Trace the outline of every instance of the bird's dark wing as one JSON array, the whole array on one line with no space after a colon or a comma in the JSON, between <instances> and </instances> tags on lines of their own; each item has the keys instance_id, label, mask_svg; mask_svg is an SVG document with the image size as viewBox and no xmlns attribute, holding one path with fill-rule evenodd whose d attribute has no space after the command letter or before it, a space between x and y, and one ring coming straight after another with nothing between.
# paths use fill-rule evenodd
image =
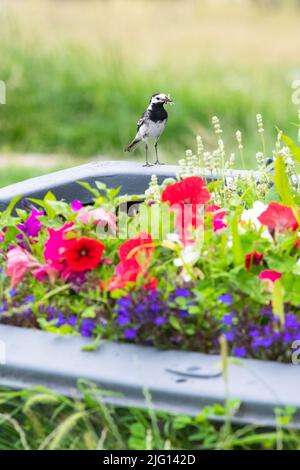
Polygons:
<instances>
[{"instance_id":1,"label":"bird's dark wing","mask_svg":"<svg viewBox=\"0 0 300 470\"><path fill-rule=\"evenodd\" d=\"M138 132L141 126L142 126L149 116L149 112L147 109L142 115L138 121L137 124L137 130Z\"/></svg>"}]
</instances>

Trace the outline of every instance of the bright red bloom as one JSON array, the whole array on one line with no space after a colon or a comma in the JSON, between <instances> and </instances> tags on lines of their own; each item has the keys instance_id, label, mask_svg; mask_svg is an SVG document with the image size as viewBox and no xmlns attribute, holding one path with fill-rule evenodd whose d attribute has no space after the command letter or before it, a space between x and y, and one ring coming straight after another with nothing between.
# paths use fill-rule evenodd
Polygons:
<instances>
[{"instance_id":1,"label":"bright red bloom","mask_svg":"<svg viewBox=\"0 0 300 470\"><path fill-rule=\"evenodd\" d=\"M210 200L210 194L206 186L205 180L198 176L192 176L184 179L180 181L167 186L162 193L162 201L167 203L171 206L175 204L204 204Z\"/></svg>"},{"instance_id":2,"label":"bright red bloom","mask_svg":"<svg viewBox=\"0 0 300 470\"><path fill-rule=\"evenodd\" d=\"M276 230L274 231L282 232L287 230L291 230L295 231L298 229L299 225L293 211L290 207L280 204L276 202L271 202L266 209L258 218L261 224L268 226L270 231Z\"/></svg>"},{"instance_id":3,"label":"bright red bloom","mask_svg":"<svg viewBox=\"0 0 300 470\"><path fill-rule=\"evenodd\" d=\"M281 279L282 275L281 273L273 270L265 270L260 273L259 278L261 280L265 280L270 281L273 283L279 279Z\"/></svg>"},{"instance_id":4,"label":"bright red bloom","mask_svg":"<svg viewBox=\"0 0 300 470\"><path fill-rule=\"evenodd\" d=\"M245 267L249 272L251 268L251 266L256 265L258 265L262 263L264 256L263 254L258 252L254 250L252 253L247 253L245 256Z\"/></svg>"},{"instance_id":5,"label":"bright red bloom","mask_svg":"<svg viewBox=\"0 0 300 470\"><path fill-rule=\"evenodd\" d=\"M185 242L190 242L190 228L192 227L196 229L202 224L202 218L199 210L210 198L210 194L206 186L206 182L201 177L195 176L191 176L170 185L162 191L162 201L166 202L170 205L170 209L174 211L176 215L175 223L178 230L179 230L181 239Z\"/></svg>"},{"instance_id":6,"label":"bright red bloom","mask_svg":"<svg viewBox=\"0 0 300 470\"><path fill-rule=\"evenodd\" d=\"M154 252L154 249L152 237L147 233L141 232L139 237L130 239L124 242L119 248L118 254L121 261L124 261L129 259L133 259L139 261L149 260Z\"/></svg>"},{"instance_id":7,"label":"bright red bloom","mask_svg":"<svg viewBox=\"0 0 300 470\"><path fill-rule=\"evenodd\" d=\"M86 237L82 237L78 239L75 238L67 240L64 243L65 250L63 254L66 262L67 268L72 271L80 272L85 271L96 268L99 264L105 247L102 243L97 240Z\"/></svg>"},{"instance_id":8,"label":"bright red bloom","mask_svg":"<svg viewBox=\"0 0 300 470\"><path fill-rule=\"evenodd\" d=\"M110 283L108 289L110 290L126 288L129 283L136 283L139 277L143 276L147 282L143 285L147 288L152 289L157 285L157 280L153 278L148 279L146 271L151 258L154 252L153 240L149 234L142 232L139 237L125 241L119 248L119 253L120 263L116 265L115 274Z\"/></svg>"}]
</instances>

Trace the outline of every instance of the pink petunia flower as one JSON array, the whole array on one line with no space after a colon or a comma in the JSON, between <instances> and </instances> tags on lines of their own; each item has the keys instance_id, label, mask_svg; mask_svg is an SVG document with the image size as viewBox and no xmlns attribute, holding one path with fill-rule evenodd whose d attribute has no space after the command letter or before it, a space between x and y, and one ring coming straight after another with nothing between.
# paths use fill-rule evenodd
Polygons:
<instances>
[{"instance_id":1,"label":"pink petunia flower","mask_svg":"<svg viewBox=\"0 0 300 470\"><path fill-rule=\"evenodd\" d=\"M58 277L59 273L56 269L51 266L52 265L44 264L46 265L41 265L36 269L34 270L33 275L39 282L46 282L48 279L52 285L54 283Z\"/></svg>"},{"instance_id":2,"label":"pink petunia flower","mask_svg":"<svg viewBox=\"0 0 300 470\"><path fill-rule=\"evenodd\" d=\"M7 274L11 279L11 283L12 287L16 287L22 280L27 273L39 267L39 264L36 259L25 250L19 246L13 248L8 252L7 257Z\"/></svg>"},{"instance_id":3,"label":"pink petunia flower","mask_svg":"<svg viewBox=\"0 0 300 470\"><path fill-rule=\"evenodd\" d=\"M270 281L273 283L282 278L282 274L280 272L273 270L265 270L261 272L258 277L261 280L265 280Z\"/></svg>"},{"instance_id":4,"label":"pink petunia flower","mask_svg":"<svg viewBox=\"0 0 300 470\"><path fill-rule=\"evenodd\" d=\"M109 230L115 233L116 229L116 215L110 212L105 211L103 208L97 208L92 210L88 210L83 208L78 212L77 219L85 225L92 223L95 225L101 224L103 227L107 226Z\"/></svg>"}]
</instances>

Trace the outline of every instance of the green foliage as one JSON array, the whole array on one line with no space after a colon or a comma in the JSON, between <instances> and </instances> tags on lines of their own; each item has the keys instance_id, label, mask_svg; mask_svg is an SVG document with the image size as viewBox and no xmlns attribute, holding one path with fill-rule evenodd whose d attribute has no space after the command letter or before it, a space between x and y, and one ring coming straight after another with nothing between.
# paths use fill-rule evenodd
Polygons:
<instances>
[{"instance_id":1,"label":"green foliage","mask_svg":"<svg viewBox=\"0 0 300 470\"><path fill-rule=\"evenodd\" d=\"M162 412L153 412L150 408L146 409L112 407L104 404L103 399L108 393L98 389L92 384L79 383L80 399L66 398L41 387L30 390L0 390L0 450L19 450L23 449L42 450L54 449L61 450L124 450L129 449L140 450L186 449L190 450L207 449L299 449L300 443L300 433L292 430L293 416L296 410L292 408L276 408L274 412L276 416L277 428L266 432L264 428L252 426L237 427L231 424L232 418L239 407L239 402L229 401L223 405L217 404L203 408L198 416L174 415ZM213 424L212 417L224 418L224 424Z\"/></svg>"},{"instance_id":2,"label":"green foliage","mask_svg":"<svg viewBox=\"0 0 300 470\"><path fill-rule=\"evenodd\" d=\"M281 198L282 203L287 205L294 206L293 191L286 173L285 165L283 157L280 155L278 155L275 164L275 168L274 181L276 189Z\"/></svg>"},{"instance_id":3,"label":"green foliage","mask_svg":"<svg viewBox=\"0 0 300 470\"><path fill-rule=\"evenodd\" d=\"M86 156L102 154L120 157L124 147L135 133L135 124L148 102L150 95L158 90L170 92L177 103L170 111L169 123L161 143L170 161L176 161L185 149L193 146L195 132L202 133L210 146L213 138L209 123L214 113L223 117L226 145L231 149L236 149L235 139L231 134L233 129L240 129L249 145L244 151L249 166L253 166L255 152L261 147L256 132L255 114L260 111L267 122L274 122L281 128L291 121L295 111L290 99L290 89L286 85L286 70L263 68L258 76L255 68L230 69L208 63L199 68L193 64L191 69L180 68L180 79L174 80L174 70L165 64L163 74L161 65L143 68L132 65L117 57L104 58L74 45L62 44L59 49L43 49L32 42L19 46L23 41L16 30L15 42L2 39L2 51L0 69L0 76L7 84L7 105L0 108L0 147L2 151L52 153L63 153ZM265 129L267 144L273 137L275 132L272 126ZM132 158L141 157L144 151L139 149ZM238 76L239 87L231 85ZM276 100L270 99L271 94L276 96Z\"/></svg>"}]
</instances>

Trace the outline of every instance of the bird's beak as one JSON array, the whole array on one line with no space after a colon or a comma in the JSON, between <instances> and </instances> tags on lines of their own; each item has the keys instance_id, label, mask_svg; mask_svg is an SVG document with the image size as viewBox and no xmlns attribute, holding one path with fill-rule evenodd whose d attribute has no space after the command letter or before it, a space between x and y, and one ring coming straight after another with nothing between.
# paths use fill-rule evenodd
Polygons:
<instances>
[{"instance_id":1,"label":"bird's beak","mask_svg":"<svg viewBox=\"0 0 300 470\"><path fill-rule=\"evenodd\" d=\"M167 105L167 103L171 103L174 104L174 103L171 97L170 96L166 96L164 101Z\"/></svg>"}]
</instances>

